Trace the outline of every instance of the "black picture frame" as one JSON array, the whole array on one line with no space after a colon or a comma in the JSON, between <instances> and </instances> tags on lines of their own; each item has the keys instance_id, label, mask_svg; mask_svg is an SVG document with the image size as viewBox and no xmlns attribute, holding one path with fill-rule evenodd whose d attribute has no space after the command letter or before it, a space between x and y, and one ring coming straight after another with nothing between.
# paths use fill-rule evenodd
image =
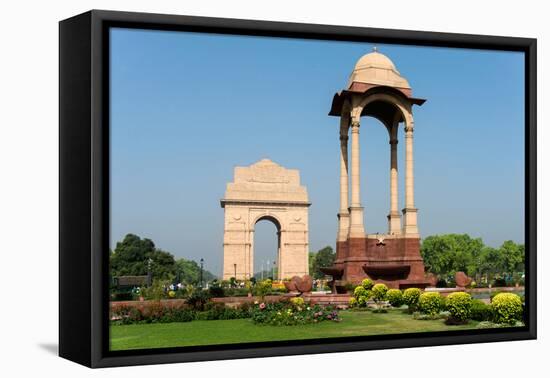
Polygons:
<instances>
[{"instance_id":1,"label":"black picture frame","mask_svg":"<svg viewBox=\"0 0 550 378\"><path fill-rule=\"evenodd\" d=\"M537 334L536 289L536 79L537 39L352 27L152 14L93 10L59 22L59 125L60 129L59 258L59 356L90 367L102 367L273 356L427 346L535 339ZM525 188L526 312L525 327L468 331L456 331L314 340L240 344L236 345L170 348L115 352L109 351L108 312L109 194L109 48L108 30L114 27L294 38L366 42L497 50L525 52Z\"/></svg>"}]
</instances>

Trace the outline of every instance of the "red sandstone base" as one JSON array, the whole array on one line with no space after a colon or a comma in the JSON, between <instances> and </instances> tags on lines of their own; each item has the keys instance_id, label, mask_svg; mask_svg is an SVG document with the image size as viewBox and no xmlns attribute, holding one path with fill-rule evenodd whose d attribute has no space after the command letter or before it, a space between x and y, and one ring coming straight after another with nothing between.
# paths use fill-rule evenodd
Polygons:
<instances>
[{"instance_id":1,"label":"red sandstone base","mask_svg":"<svg viewBox=\"0 0 550 378\"><path fill-rule=\"evenodd\" d=\"M392 288L400 288L415 287L426 288L430 283L425 274L423 261L420 252L420 239L400 237L381 240L366 237L364 238L351 238L344 242L337 242L337 257L333 267L326 269L322 269L325 273L333 276L334 284L333 290L345 283L351 283L356 284L366 278L370 278L377 283L383 283Z\"/></svg>"}]
</instances>

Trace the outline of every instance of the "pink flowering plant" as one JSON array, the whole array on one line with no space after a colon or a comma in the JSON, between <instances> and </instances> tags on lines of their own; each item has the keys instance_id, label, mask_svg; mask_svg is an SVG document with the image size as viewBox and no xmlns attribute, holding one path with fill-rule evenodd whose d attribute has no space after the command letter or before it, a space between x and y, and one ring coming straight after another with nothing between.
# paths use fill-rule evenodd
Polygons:
<instances>
[{"instance_id":1,"label":"pink flowering plant","mask_svg":"<svg viewBox=\"0 0 550 378\"><path fill-rule=\"evenodd\" d=\"M251 309L251 319L256 324L280 326L284 326L319 323L325 321L335 321L337 322L341 320L338 313L337 309L331 306L311 305L307 303L295 301L285 301L273 303L260 303Z\"/></svg>"}]
</instances>

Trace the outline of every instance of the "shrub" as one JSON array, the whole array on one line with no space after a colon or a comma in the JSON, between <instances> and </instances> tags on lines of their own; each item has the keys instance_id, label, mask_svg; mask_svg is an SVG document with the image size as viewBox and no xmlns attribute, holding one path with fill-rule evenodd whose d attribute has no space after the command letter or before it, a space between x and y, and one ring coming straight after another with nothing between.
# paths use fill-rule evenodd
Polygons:
<instances>
[{"instance_id":1,"label":"shrub","mask_svg":"<svg viewBox=\"0 0 550 378\"><path fill-rule=\"evenodd\" d=\"M166 298L166 288L170 285L170 281L166 280L160 280L154 279L152 285L148 287L141 288L140 291L143 297L148 300L160 300Z\"/></svg>"},{"instance_id":2,"label":"shrub","mask_svg":"<svg viewBox=\"0 0 550 378\"><path fill-rule=\"evenodd\" d=\"M403 293L403 301L408 307L410 312L412 313L417 309L418 305L419 298L421 294L421 290L417 288L407 288Z\"/></svg>"},{"instance_id":3,"label":"shrub","mask_svg":"<svg viewBox=\"0 0 550 378\"><path fill-rule=\"evenodd\" d=\"M254 285L254 294L262 299L269 293L271 292L272 288L272 281L269 279L268 279L258 282Z\"/></svg>"},{"instance_id":4,"label":"shrub","mask_svg":"<svg viewBox=\"0 0 550 378\"><path fill-rule=\"evenodd\" d=\"M477 321L490 321L492 317L492 311L491 306L478 299L473 299L470 311L470 318Z\"/></svg>"},{"instance_id":5,"label":"shrub","mask_svg":"<svg viewBox=\"0 0 550 378\"><path fill-rule=\"evenodd\" d=\"M403 303L403 295L401 291L397 289L389 289L386 295L389 302L392 307L396 307L396 308L400 307Z\"/></svg>"},{"instance_id":6,"label":"shrub","mask_svg":"<svg viewBox=\"0 0 550 378\"><path fill-rule=\"evenodd\" d=\"M206 304L209 300L210 296L208 292L201 289L198 289L193 292L188 298L186 302L188 304L195 310L199 311L203 311Z\"/></svg>"},{"instance_id":7,"label":"shrub","mask_svg":"<svg viewBox=\"0 0 550 378\"><path fill-rule=\"evenodd\" d=\"M161 323L178 322L187 322L191 321L195 319L195 314L194 310L178 307L174 308L168 308L164 309L160 315L157 320Z\"/></svg>"},{"instance_id":8,"label":"shrub","mask_svg":"<svg viewBox=\"0 0 550 378\"><path fill-rule=\"evenodd\" d=\"M437 292L426 292L421 294L418 300L418 306L421 312L425 314L432 315L438 315L442 307L442 299L441 295Z\"/></svg>"},{"instance_id":9,"label":"shrub","mask_svg":"<svg viewBox=\"0 0 550 378\"><path fill-rule=\"evenodd\" d=\"M246 318L250 317L250 312L248 307L230 308L222 304L215 304L208 306L206 311L196 313L196 320L225 320Z\"/></svg>"},{"instance_id":10,"label":"shrub","mask_svg":"<svg viewBox=\"0 0 550 378\"><path fill-rule=\"evenodd\" d=\"M369 298L372 296L372 291L370 290L365 289L365 287L361 285L362 286L357 286L354 290L354 298L356 299L356 303L358 307L366 307L368 303Z\"/></svg>"},{"instance_id":11,"label":"shrub","mask_svg":"<svg viewBox=\"0 0 550 378\"><path fill-rule=\"evenodd\" d=\"M362 296L357 299L357 300L358 307L367 307L368 303L368 297L364 296Z\"/></svg>"},{"instance_id":12,"label":"shrub","mask_svg":"<svg viewBox=\"0 0 550 378\"><path fill-rule=\"evenodd\" d=\"M523 311L521 299L518 295L511 293L500 293L494 297L491 303L491 307L493 312L493 317L495 322L498 323L515 324L516 321L522 320Z\"/></svg>"},{"instance_id":13,"label":"shrub","mask_svg":"<svg viewBox=\"0 0 550 378\"><path fill-rule=\"evenodd\" d=\"M224 297L224 290L222 286L217 284L209 287L208 292L209 290L209 295L212 297Z\"/></svg>"},{"instance_id":14,"label":"shrub","mask_svg":"<svg viewBox=\"0 0 550 378\"><path fill-rule=\"evenodd\" d=\"M367 290L362 286L357 286L354 290L354 296L357 300L360 297L367 296Z\"/></svg>"},{"instance_id":15,"label":"shrub","mask_svg":"<svg viewBox=\"0 0 550 378\"><path fill-rule=\"evenodd\" d=\"M367 278L366 278L362 280L361 286L367 290L367 291L372 289L374 285L373 281Z\"/></svg>"},{"instance_id":16,"label":"shrub","mask_svg":"<svg viewBox=\"0 0 550 378\"><path fill-rule=\"evenodd\" d=\"M358 305L357 300L355 297L351 297L349 301L349 307L356 307Z\"/></svg>"},{"instance_id":17,"label":"shrub","mask_svg":"<svg viewBox=\"0 0 550 378\"><path fill-rule=\"evenodd\" d=\"M503 293L503 291L497 290L490 293L490 300L492 303L493 298L497 295L501 293Z\"/></svg>"},{"instance_id":18,"label":"shrub","mask_svg":"<svg viewBox=\"0 0 550 378\"><path fill-rule=\"evenodd\" d=\"M295 298L291 298L290 301L292 304L296 309L300 309L304 307L305 303L304 299L300 297L293 297Z\"/></svg>"},{"instance_id":19,"label":"shrub","mask_svg":"<svg viewBox=\"0 0 550 378\"><path fill-rule=\"evenodd\" d=\"M466 322L470 317L471 312L472 300L470 294L463 292L455 292L448 295L446 301L446 308L450 313L451 318L452 316L451 322L457 320L460 322Z\"/></svg>"},{"instance_id":20,"label":"shrub","mask_svg":"<svg viewBox=\"0 0 550 378\"><path fill-rule=\"evenodd\" d=\"M372 288L372 297L375 302L378 303L385 300L388 289L388 287L384 284L380 283L375 285Z\"/></svg>"}]
</instances>

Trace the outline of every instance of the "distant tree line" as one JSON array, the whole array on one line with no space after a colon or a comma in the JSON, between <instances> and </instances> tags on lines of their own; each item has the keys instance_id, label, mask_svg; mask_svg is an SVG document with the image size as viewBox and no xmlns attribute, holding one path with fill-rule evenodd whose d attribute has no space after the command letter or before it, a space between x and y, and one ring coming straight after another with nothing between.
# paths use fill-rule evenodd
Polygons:
<instances>
[{"instance_id":1,"label":"distant tree line","mask_svg":"<svg viewBox=\"0 0 550 378\"><path fill-rule=\"evenodd\" d=\"M171 253L157 248L152 240L132 234L127 234L122 241L117 242L115 249L110 254L110 272L112 277L147 275L149 269L150 269L154 279L171 280L178 280L179 282L197 285L200 280L200 265L195 261L182 258L176 259ZM209 282L217 277L207 270L203 270L203 282Z\"/></svg>"},{"instance_id":2,"label":"distant tree line","mask_svg":"<svg viewBox=\"0 0 550 378\"><path fill-rule=\"evenodd\" d=\"M497 275L511 275L524 272L525 268L525 248L523 244L518 244L510 240L504 242L500 247L496 248L485 245L481 238L473 238L466 234L446 234L425 237L422 242L421 251L425 266L427 271L442 276L449 276L458 271L462 271L472 277L480 277L484 276L493 277Z\"/></svg>"}]
</instances>

